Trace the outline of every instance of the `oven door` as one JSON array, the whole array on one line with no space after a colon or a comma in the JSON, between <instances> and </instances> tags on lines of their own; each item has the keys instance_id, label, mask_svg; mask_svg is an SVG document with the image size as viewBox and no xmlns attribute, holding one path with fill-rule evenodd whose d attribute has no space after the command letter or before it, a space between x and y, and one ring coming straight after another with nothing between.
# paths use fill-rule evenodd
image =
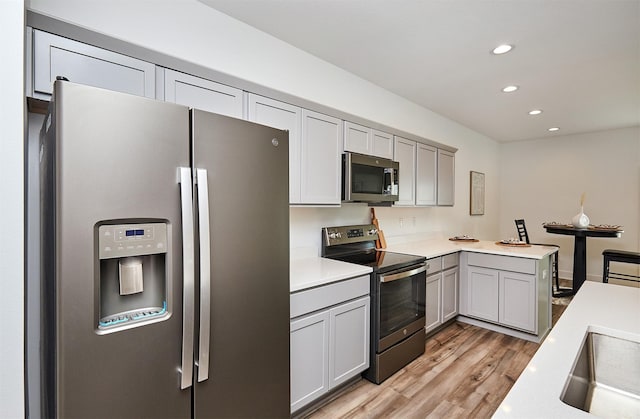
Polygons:
<instances>
[{"instance_id":1,"label":"oven door","mask_svg":"<svg viewBox=\"0 0 640 419\"><path fill-rule=\"evenodd\" d=\"M377 328L374 332L377 339L377 352L379 353L410 336L420 330L424 330L425 324L426 273L427 267L426 262L406 268L378 275L378 281L377 303L375 308L377 312L376 320Z\"/></svg>"}]
</instances>

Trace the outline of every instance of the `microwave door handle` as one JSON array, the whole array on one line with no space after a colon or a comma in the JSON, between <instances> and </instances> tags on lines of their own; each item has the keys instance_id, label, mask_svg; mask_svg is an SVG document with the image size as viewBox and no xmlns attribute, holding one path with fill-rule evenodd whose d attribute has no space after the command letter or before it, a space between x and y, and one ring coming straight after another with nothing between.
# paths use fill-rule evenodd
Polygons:
<instances>
[{"instance_id":1,"label":"microwave door handle","mask_svg":"<svg viewBox=\"0 0 640 419\"><path fill-rule=\"evenodd\" d=\"M182 222L182 226L183 288L183 322L181 372L180 388L185 389L192 386L193 376L193 360L194 326L195 279L194 236L194 228L192 182L192 173L190 168L186 167L179 167L179 173L180 195Z\"/></svg>"},{"instance_id":2,"label":"microwave door handle","mask_svg":"<svg viewBox=\"0 0 640 419\"><path fill-rule=\"evenodd\" d=\"M203 169L196 169L196 177L198 196L199 245L200 267L200 321L199 340L198 363L198 383L207 380L209 376L210 326L211 300L211 275L210 242L209 193L208 191L207 170Z\"/></svg>"},{"instance_id":3,"label":"microwave door handle","mask_svg":"<svg viewBox=\"0 0 640 419\"><path fill-rule=\"evenodd\" d=\"M380 275L380 282L384 283L406 278L426 271L430 267L426 263L416 268L411 270L388 275Z\"/></svg>"}]
</instances>

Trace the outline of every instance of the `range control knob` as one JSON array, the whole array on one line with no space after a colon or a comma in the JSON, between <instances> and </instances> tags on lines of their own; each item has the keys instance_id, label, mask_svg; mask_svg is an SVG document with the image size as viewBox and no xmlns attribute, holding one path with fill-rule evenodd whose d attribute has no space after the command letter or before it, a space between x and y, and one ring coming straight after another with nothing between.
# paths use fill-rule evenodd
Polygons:
<instances>
[{"instance_id":1,"label":"range control knob","mask_svg":"<svg viewBox=\"0 0 640 419\"><path fill-rule=\"evenodd\" d=\"M377 229L370 229L368 232L369 235L373 235L377 233L378 232Z\"/></svg>"},{"instance_id":2,"label":"range control knob","mask_svg":"<svg viewBox=\"0 0 640 419\"><path fill-rule=\"evenodd\" d=\"M341 236L342 236L340 232L330 232L329 234L329 238L332 239L341 238Z\"/></svg>"}]
</instances>

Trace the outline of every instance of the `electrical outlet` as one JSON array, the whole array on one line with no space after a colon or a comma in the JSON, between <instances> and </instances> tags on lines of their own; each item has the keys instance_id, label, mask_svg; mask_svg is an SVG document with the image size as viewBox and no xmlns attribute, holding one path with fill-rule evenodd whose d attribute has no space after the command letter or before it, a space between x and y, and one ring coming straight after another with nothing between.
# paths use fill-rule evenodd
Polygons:
<instances>
[{"instance_id":1,"label":"electrical outlet","mask_svg":"<svg viewBox=\"0 0 640 419\"><path fill-rule=\"evenodd\" d=\"M404 218L400 217L399 220L399 224L400 228L403 228L404 224Z\"/></svg>"}]
</instances>

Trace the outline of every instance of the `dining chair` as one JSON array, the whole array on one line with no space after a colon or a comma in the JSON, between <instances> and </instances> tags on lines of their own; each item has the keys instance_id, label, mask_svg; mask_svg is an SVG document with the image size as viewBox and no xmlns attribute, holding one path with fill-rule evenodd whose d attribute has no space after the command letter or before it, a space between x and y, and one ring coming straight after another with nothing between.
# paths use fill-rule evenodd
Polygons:
<instances>
[{"instance_id":1,"label":"dining chair","mask_svg":"<svg viewBox=\"0 0 640 419\"><path fill-rule=\"evenodd\" d=\"M610 271L610 262L616 262L640 265L640 252L636 252L611 249L607 249L603 251L603 282L608 283L610 279L625 280L627 281L640 282L640 275L627 274L625 273Z\"/></svg>"},{"instance_id":2,"label":"dining chair","mask_svg":"<svg viewBox=\"0 0 640 419\"><path fill-rule=\"evenodd\" d=\"M528 244L557 247L555 251L552 255L551 268L552 266L552 277L555 283L555 292L552 288L552 293L553 297L564 297L572 294L572 289L566 288L561 288L559 284L559 276L558 259L560 246L555 244L531 243L529 238L524 219L516 219L515 222L519 238L520 241L524 241Z\"/></svg>"}]
</instances>

